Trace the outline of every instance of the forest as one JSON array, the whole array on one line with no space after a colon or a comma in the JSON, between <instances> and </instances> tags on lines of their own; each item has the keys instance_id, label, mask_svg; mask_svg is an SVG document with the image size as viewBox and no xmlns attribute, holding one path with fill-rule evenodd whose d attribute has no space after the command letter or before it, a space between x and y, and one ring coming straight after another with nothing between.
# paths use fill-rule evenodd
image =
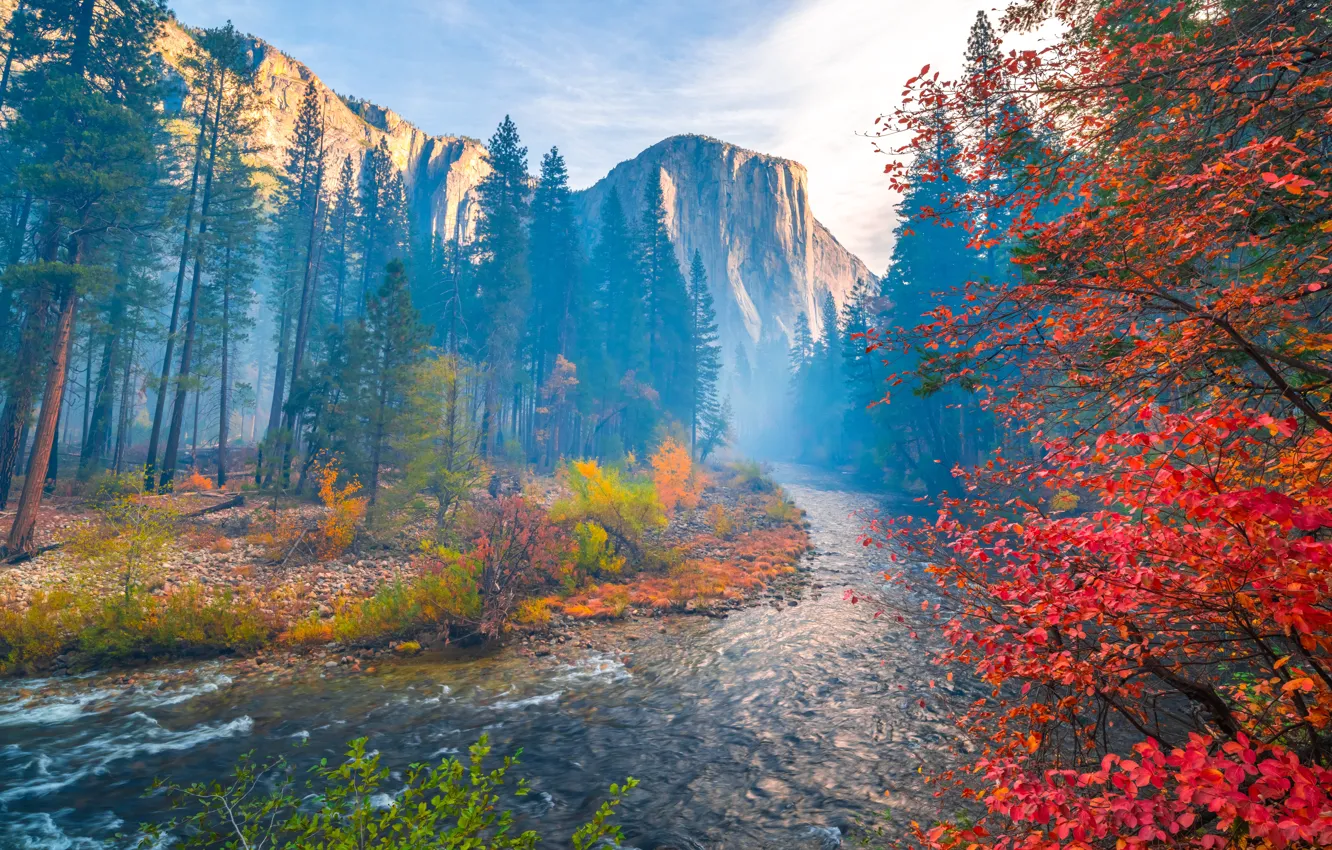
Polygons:
<instances>
[{"instance_id":1,"label":"forest","mask_svg":"<svg viewBox=\"0 0 1332 850\"><path fill-rule=\"evenodd\" d=\"M996 19L977 13L954 78L926 65L899 88L889 79L871 137L896 204L888 269L797 312L790 331L726 350L704 257L681 263L665 176L603 200L592 240L578 230L567 161L552 147L534 166L509 116L489 138L471 222L445 239L424 221L384 140L341 155L328 92L312 82L295 92L291 143L265 148L253 39L231 26L190 30L189 46L167 61L157 44L171 13L155 0L18 0L7 23L0 86L0 509L8 522L0 589L0 674L26 684L0 702L0 742L13 712L66 704L39 695L51 681L217 658L239 711L299 682L349 705L376 688L439 705L474 742L418 753L437 716L367 722L350 744L319 737L344 718L300 713L305 728L264 727L269 753L187 764L208 781L156 781L185 814L141 828L144 842L174 835L188 846L537 847L533 823L570 824L573 847L798 846L796 841L952 850L1332 847L1332 332L1326 326L1332 256L1332 4L1323 0L1016 0ZM565 747L535 809L503 789L514 759L488 768L492 733L513 750ZM735 431L756 375L779 375L785 396L762 435ZM122 679L85 701L97 722L131 724L142 679ZM315 735L321 757L305 798L277 739ZM407 774L382 764L376 734L411 756ZM251 714L197 732L255 728ZM177 673L150 686L174 699Z\"/></svg>"},{"instance_id":2,"label":"forest","mask_svg":"<svg viewBox=\"0 0 1332 850\"><path fill-rule=\"evenodd\" d=\"M384 140L357 159L330 157L323 95L311 80L301 95L292 142L284 151L262 151L255 116L259 85L249 40L229 26L202 32L164 84L153 41L165 11L153 2L96 5L21 3L12 25L1 92L14 119L7 133L10 215L6 239L4 414L0 429L0 509L6 506L15 477L24 479L6 546L11 556L33 553L33 523L45 483L59 480L61 455L77 455L77 482L142 468L145 492L169 492L184 468L224 486L244 461L229 449L239 442L251 447L254 484L303 490L318 459L331 456L363 482L372 509L388 469L416 493L464 486L485 458L552 469L566 456L620 459L670 434L704 459L729 439L729 401L718 397L719 349L715 314L705 272L697 258L685 275L666 229L660 184L644 186L642 221L629 221L617 195L607 199L596 249L587 258L574 230L566 165L557 148L544 155L534 179L515 124L506 118L491 138L474 239L444 243L410 220L404 188ZM441 519L454 497L442 495Z\"/></svg>"}]
</instances>

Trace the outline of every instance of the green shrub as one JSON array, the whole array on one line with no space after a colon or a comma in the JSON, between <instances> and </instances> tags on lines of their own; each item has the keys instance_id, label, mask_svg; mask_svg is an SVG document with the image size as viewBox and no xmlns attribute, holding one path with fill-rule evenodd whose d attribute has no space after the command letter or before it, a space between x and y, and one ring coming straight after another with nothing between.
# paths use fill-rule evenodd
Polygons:
<instances>
[{"instance_id":1,"label":"green shrub","mask_svg":"<svg viewBox=\"0 0 1332 850\"><path fill-rule=\"evenodd\" d=\"M596 522L579 522L574 529L573 536L576 547L576 566L578 576L597 576L620 573L625 562L624 556L617 556L606 531Z\"/></svg>"},{"instance_id":2,"label":"green shrub","mask_svg":"<svg viewBox=\"0 0 1332 850\"><path fill-rule=\"evenodd\" d=\"M482 606L478 582L466 559L458 558L450 561L433 562L436 566L408 579L399 578L380 587L372 597L347 605L335 617L332 626L332 635L335 640L346 643L360 643L408 635L424 627L476 622L480 618Z\"/></svg>"},{"instance_id":3,"label":"green shrub","mask_svg":"<svg viewBox=\"0 0 1332 850\"><path fill-rule=\"evenodd\" d=\"M770 476L766 466L757 461L745 459L733 462L727 466L730 472L729 485L734 488L757 493L770 493L776 489L776 485Z\"/></svg>"},{"instance_id":4,"label":"green shrub","mask_svg":"<svg viewBox=\"0 0 1332 850\"><path fill-rule=\"evenodd\" d=\"M163 789L182 815L165 823L146 827L140 847L158 846L172 833L185 848L244 847L279 847L294 850L341 848L360 850L535 850L540 839L533 830L515 834L512 812L500 806L500 795L518 758L506 756L497 768L485 765L491 749L485 735L470 748L467 762L448 757L435 766L414 763L405 772L405 786L382 806L383 788L390 775L377 752L367 752L365 737L351 742L344 761L332 766L322 759L309 780L301 784L294 766L283 756L259 765L248 754L225 780L183 786L159 780L153 790ZM623 785L611 785L610 798L571 838L574 850L586 850L605 838L616 845L622 835L609 819L637 781L630 777ZM519 779L514 790L518 797L528 794L527 784Z\"/></svg>"},{"instance_id":5,"label":"green shrub","mask_svg":"<svg viewBox=\"0 0 1332 850\"><path fill-rule=\"evenodd\" d=\"M765 508L765 514L771 519L781 522L792 524L798 524L804 519L804 513L786 494L781 488L777 486L767 501Z\"/></svg>"}]
</instances>

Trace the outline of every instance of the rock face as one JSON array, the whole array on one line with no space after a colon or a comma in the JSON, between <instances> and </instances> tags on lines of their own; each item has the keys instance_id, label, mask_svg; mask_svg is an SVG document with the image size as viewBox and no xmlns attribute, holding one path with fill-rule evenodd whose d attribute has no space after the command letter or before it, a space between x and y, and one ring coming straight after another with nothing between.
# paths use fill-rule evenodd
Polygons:
<instances>
[{"instance_id":1,"label":"rock face","mask_svg":"<svg viewBox=\"0 0 1332 850\"><path fill-rule=\"evenodd\" d=\"M475 188L489 170L484 158L486 149L480 142L466 137L429 135L390 110L365 101L341 97L322 82L309 68L264 41L251 38L250 53L261 91L259 108L261 157L274 167L280 165L286 145L291 137L300 103L310 80L320 93L325 107L329 150L328 179L331 186L345 156L350 155L358 171L368 151L385 139L394 164L402 171L414 220L427 224L433 232L446 238L471 237L476 221ZM170 20L159 38L158 49L168 65L176 69L195 42L190 31Z\"/></svg>"},{"instance_id":2,"label":"rock face","mask_svg":"<svg viewBox=\"0 0 1332 850\"><path fill-rule=\"evenodd\" d=\"M629 161L619 164L597 184L577 194L579 217L589 245L599 232L601 207L611 190L617 191L629 217L641 217L644 188L655 175L661 174L669 229L686 272L695 250L702 256L716 302L724 350L728 362L737 341L743 343L752 355L762 343L789 343L797 314L805 312L816 335L822 332L818 304L829 291L841 307L859 279L873 276L865 264L843 247L813 215L808 202L807 172L800 163L749 151L710 137L684 134L661 141Z\"/></svg>"},{"instance_id":3,"label":"rock face","mask_svg":"<svg viewBox=\"0 0 1332 850\"><path fill-rule=\"evenodd\" d=\"M717 305L725 359L730 362L737 342L745 346L752 360L760 347L788 346L797 313L806 312L815 335L821 332L818 305L828 291L841 306L859 278L871 277L870 270L815 219L809 207L806 170L798 163L749 151L709 137L689 135L668 138L614 169L593 186L576 194L580 222L589 247L598 235L601 204L612 188L619 192L627 214L636 221L641 214L643 190L651 176L662 173L668 224L684 270L697 250L702 255ZM325 103L330 152L328 181L334 181L343 157L351 155L358 171L368 151L385 139L395 165L402 170L414 220L445 239L469 240L476 230L476 188L489 170L483 144L469 137L428 135L388 108L334 93L306 66L259 39L252 39L250 51L260 84L260 146L269 165L280 166L306 86L311 80ZM168 65L178 67L194 41L189 30L171 21L164 30L158 47Z\"/></svg>"}]
</instances>

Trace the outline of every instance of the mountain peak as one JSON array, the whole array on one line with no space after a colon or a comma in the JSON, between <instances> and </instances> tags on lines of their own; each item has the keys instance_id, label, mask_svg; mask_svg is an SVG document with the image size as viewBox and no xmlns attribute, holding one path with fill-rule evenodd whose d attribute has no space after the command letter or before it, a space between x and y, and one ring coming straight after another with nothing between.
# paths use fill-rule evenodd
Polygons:
<instances>
[{"instance_id":1,"label":"mountain peak","mask_svg":"<svg viewBox=\"0 0 1332 850\"><path fill-rule=\"evenodd\" d=\"M798 162L752 151L716 138L695 133L666 137L629 160L619 163L597 184L579 193L580 216L590 243L599 229L601 203L613 187L631 215L640 213L644 186L659 174L662 180L667 224L685 268L696 250L703 258L716 297L723 338L744 343L751 351L765 340L789 341L797 313L807 314L816 332L820 332L818 303L829 292L841 307L859 279L873 276L866 265L848 251L814 217L808 203L807 169Z\"/></svg>"}]
</instances>

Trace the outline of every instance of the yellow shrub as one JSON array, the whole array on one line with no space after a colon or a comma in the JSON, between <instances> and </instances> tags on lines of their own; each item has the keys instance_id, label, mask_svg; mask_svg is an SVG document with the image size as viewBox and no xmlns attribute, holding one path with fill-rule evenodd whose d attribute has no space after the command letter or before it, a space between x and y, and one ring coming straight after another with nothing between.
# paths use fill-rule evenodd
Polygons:
<instances>
[{"instance_id":1,"label":"yellow shrub","mask_svg":"<svg viewBox=\"0 0 1332 850\"><path fill-rule=\"evenodd\" d=\"M326 644L333 640L333 624L331 620L322 620L317 612L311 612L307 617L294 621L281 636L283 642L298 645Z\"/></svg>"},{"instance_id":2,"label":"yellow shrub","mask_svg":"<svg viewBox=\"0 0 1332 850\"><path fill-rule=\"evenodd\" d=\"M770 518L782 522L796 524L803 520L803 513L779 487L768 500L765 506L765 513Z\"/></svg>"},{"instance_id":3,"label":"yellow shrub","mask_svg":"<svg viewBox=\"0 0 1332 850\"><path fill-rule=\"evenodd\" d=\"M616 554L638 561L644 556L644 536L650 531L661 529L668 523L652 482L626 478L613 468L603 468L594 460L572 462L564 475L573 496L556 502L551 508L550 517L554 522L575 523L592 522L603 529L612 540Z\"/></svg>"},{"instance_id":4,"label":"yellow shrub","mask_svg":"<svg viewBox=\"0 0 1332 850\"><path fill-rule=\"evenodd\" d=\"M735 522L730 513L721 503L715 503L708 509L707 520L713 531L714 536L722 540L730 540L735 532Z\"/></svg>"},{"instance_id":5,"label":"yellow shrub","mask_svg":"<svg viewBox=\"0 0 1332 850\"><path fill-rule=\"evenodd\" d=\"M74 594L65 590L34 593L27 606L7 605L0 609L0 673L6 673L25 668L32 664L50 660L62 653L86 623L87 614Z\"/></svg>"},{"instance_id":6,"label":"yellow shrub","mask_svg":"<svg viewBox=\"0 0 1332 850\"><path fill-rule=\"evenodd\" d=\"M547 625L552 618L551 605L551 600L547 598L528 599L519 603L514 618L515 623L522 626L539 627Z\"/></svg>"},{"instance_id":7,"label":"yellow shrub","mask_svg":"<svg viewBox=\"0 0 1332 850\"><path fill-rule=\"evenodd\" d=\"M594 522L581 522L574 527L574 538L577 549L576 561L578 569L582 575L616 574L620 572L625 562L624 557L616 555L610 543L606 530Z\"/></svg>"}]
</instances>

